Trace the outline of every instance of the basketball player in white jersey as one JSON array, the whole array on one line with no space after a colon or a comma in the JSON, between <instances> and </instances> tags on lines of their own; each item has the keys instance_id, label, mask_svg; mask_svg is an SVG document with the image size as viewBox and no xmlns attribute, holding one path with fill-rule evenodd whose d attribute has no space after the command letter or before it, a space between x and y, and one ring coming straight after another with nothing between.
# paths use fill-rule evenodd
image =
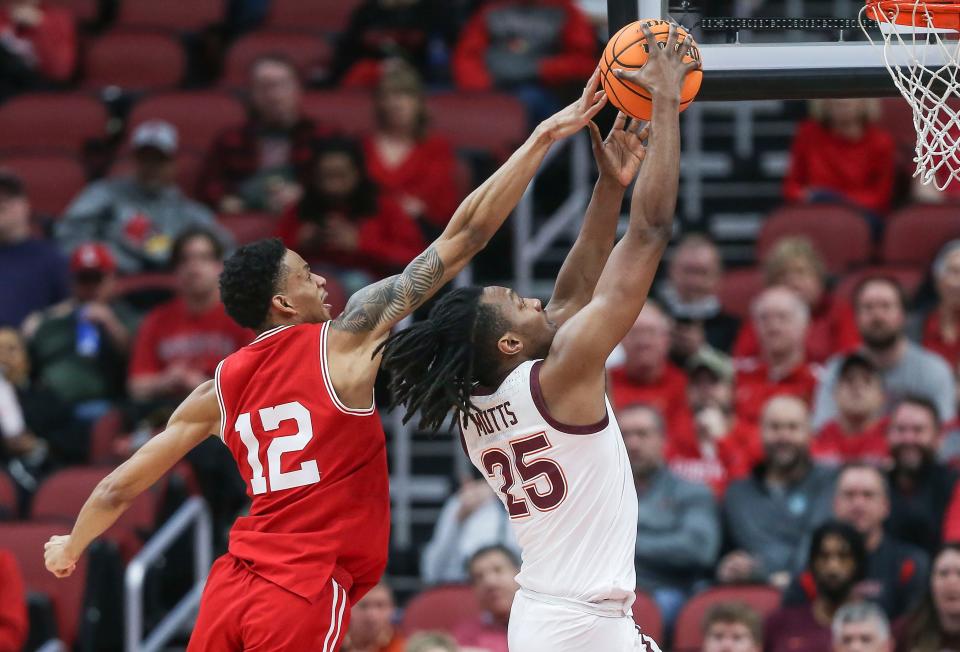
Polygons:
<instances>
[{"instance_id":1,"label":"basketball player in white jersey","mask_svg":"<svg viewBox=\"0 0 960 652\"><path fill-rule=\"evenodd\" d=\"M653 114L646 150L621 116L607 141L601 143L595 126L590 128L601 173L580 234L558 276L554 295L547 308L504 287L464 288L453 291L436 303L428 319L392 336L384 345L384 367L392 372L393 399L407 406L407 417L420 413L422 427L440 428L454 406L466 453L501 497L523 550L518 592L512 609L508 632L510 652L622 651L659 651L655 642L638 631L631 616L635 584L634 557L638 503L624 444L605 395L605 360L638 317L671 234L678 185L680 150L678 107L683 76L699 64L681 62L688 47L676 52L676 26L671 26L666 48L651 47L647 65L619 75L645 87L653 98ZM643 162L634 190L627 233L613 246L622 193L640 166ZM654 44L654 36L644 27L647 43Z\"/></svg>"}]
</instances>

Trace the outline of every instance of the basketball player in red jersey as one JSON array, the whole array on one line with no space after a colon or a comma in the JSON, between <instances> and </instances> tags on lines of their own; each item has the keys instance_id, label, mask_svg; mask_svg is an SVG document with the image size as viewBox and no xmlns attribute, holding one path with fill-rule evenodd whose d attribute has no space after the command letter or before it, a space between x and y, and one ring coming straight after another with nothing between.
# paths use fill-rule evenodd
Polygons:
<instances>
[{"instance_id":1,"label":"basketball player in red jersey","mask_svg":"<svg viewBox=\"0 0 960 652\"><path fill-rule=\"evenodd\" d=\"M373 388L381 357L374 353L394 325L426 301L484 247L516 205L552 143L583 128L607 101L595 72L577 101L543 122L499 170L464 200L439 238L400 273L356 292L339 318L331 320L322 277L312 274L307 262L274 239L241 247L225 264L220 291L228 313L240 324L260 332L255 341L220 362L214 379L199 386L176 410L165 429L104 479L87 500L70 535L53 537L45 546L46 568L59 577L70 576L83 550L118 518L128 505L206 437L219 436L235 458L252 502L249 515L238 519L232 529L228 553L217 560L208 579L189 651L263 650L336 651L346 631L351 605L377 583L386 565L389 528L389 490L384 435L373 402Z\"/></svg>"}]
</instances>

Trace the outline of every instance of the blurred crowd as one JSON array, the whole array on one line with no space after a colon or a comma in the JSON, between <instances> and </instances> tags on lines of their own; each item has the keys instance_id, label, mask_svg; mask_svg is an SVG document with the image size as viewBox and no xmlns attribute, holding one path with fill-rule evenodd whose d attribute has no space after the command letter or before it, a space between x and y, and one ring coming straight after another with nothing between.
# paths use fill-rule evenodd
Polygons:
<instances>
[{"instance_id":1,"label":"blurred crowd","mask_svg":"<svg viewBox=\"0 0 960 652\"><path fill-rule=\"evenodd\" d=\"M81 154L88 183L55 215L34 208L42 200L0 150L0 462L18 490L18 503L0 518L17 518L45 477L63 467L121 462L161 428L175 405L213 374L218 362L254 337L225 316L217 283L225 255L250 237L232 217L243 216L258 236L278 236L328 278L336 309L359 287L399 270L442 230L470 186L461 151L432 128L426 100L437 89L500 91L520 99L532 124L558 108L594 67L606 26L570 0L461 0L439 3L432 0L361 0L332 37L328 66L311 69L282 52L259 52L245 70L246 119L222 124L189 175L184 175L184 134L177 124L155 118L115 130ZM960 241L944 242L918 292L883 273L865 275L845 294L817 242L803 237L782 237L757 261L764 283L744 315L725 304L720 290L727 274L720 249L707 233L681 233L672 246L651 300L609 363L609 391L627 446L640 502L636 564L639 589L651 597L665 622L665 641L688 600L710 586L769 585L782 592L782 607L763 615L740 603L719 604L701 622L707 652L861 650L960 651L960 543L960 430L956 376L960 367ZM444 506L418 564L423 585L470 583L481 615L450 630L405 638L396 626L397 605L387 582L356 604L345 649L356 651L504 650L519 550L500 502L481 478L466 478ZM891 211L903 201L945 202L953 196L904 182L901 153L871 99L812 102L808 118L798 125L784 186L784 202L853 207L879 242ZM30 93L67 91L84 86L83 49L124 12L123 2L100 2L91 16L72 15L69 1L3 0L0 4L0 104ZM228 43L259 28L271 13L270 0L232 0L222 21L184 37L191 59L190 89L214 88ZM246 507L245 487L225 449L212 440L189 455L199 490L214 508L219 546L232 519ZM368 92L375 128L355 136L307 115L305 89L333 87ZM17 568L0 550L0 605L15 604ZM26 613L0 617L0 649L24 633ZM122 123L124 101L122 96L110 111Z\"/></svg>"}]
</instances>

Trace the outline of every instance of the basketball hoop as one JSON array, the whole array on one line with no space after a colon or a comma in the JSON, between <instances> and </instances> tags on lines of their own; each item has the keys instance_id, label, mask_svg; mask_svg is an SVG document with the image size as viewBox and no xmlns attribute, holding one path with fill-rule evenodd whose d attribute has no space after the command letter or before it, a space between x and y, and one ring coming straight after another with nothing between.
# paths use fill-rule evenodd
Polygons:
<instances>
[{"instance_id":1,"label":"basketball hoop","mask_svg":"<svg viewBox=\"0 0 960 652\"><path fill-rule=\"evenodd\" d=\"M917 135L914 160L916 164L915 173L925 185L932 182L941 191L954 179L960 180L960 69L960 43L955 32L960 32L960 2L946 2L939 0L868 0L860 14L860 26L871 42L876 42L864 23L864 16L879 24L882 37L884 62L898 90L911 106ZM930 56L932 50L937 56Z\"/></svg>"}]
</instances>

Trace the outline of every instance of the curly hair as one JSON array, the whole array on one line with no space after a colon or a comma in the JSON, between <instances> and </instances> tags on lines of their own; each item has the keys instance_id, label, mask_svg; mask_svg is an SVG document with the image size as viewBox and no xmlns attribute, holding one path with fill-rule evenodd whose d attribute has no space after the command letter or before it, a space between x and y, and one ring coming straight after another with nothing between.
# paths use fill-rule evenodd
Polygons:
<instances>
[{"instance_id":1,"label":"curly hair","mask_svg":"<svg viewBox=\"0 0 960 652\"><path fill-rule=\"evenodd\" d=\"M475 409L470 396L475 384L493 386L497 381L499 363L494 345L509 326L498 309L481 301L482 287L466 287L453 290L436 302L427 319L392 335L377 348L383 352L382 368L390 373L389 385L393 404L406 406L404 423L420 412L420 428L431 431L439 430L453 408L455 416L464 418Z\"/></svg>"},{"instance_id":2,"label":"curly hair","mask_svg":"<svg viewBox=\"0 0 960 652\"><path fill-rule=\"evenodd\" d=\"M241 326L259 331L265 327L272 298L283 279L285 269L282 261L287 249L279 239L273 238L258 241L242 246L225 261L219 282L222 301L229 316Z\"/></svg>"}]
</instances>

